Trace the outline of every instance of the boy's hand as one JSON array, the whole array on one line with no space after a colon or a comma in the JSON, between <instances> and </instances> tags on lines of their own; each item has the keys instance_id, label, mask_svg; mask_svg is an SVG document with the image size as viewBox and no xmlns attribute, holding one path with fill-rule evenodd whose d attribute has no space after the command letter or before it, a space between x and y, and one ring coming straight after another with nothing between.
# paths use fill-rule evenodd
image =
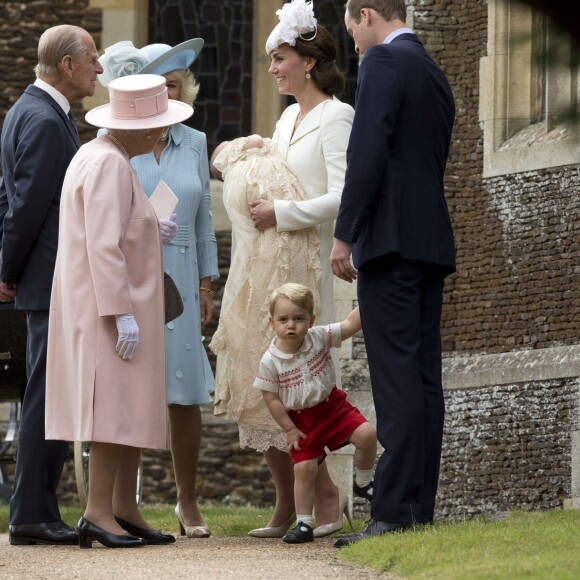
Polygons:
<instances>
[{"instance_id":1,"label":"boy's hand","mask_svg":"<svg viewBox=\"0 0 580 580\"><path fill-rule=\"evenodd\" d=\"M287 442L288 451L289 453L294 450L298 451L301 449L299 445L300 439L305 439L306 435L295 427L290 430L286 432Z\"/></svg>"}]
</instances>

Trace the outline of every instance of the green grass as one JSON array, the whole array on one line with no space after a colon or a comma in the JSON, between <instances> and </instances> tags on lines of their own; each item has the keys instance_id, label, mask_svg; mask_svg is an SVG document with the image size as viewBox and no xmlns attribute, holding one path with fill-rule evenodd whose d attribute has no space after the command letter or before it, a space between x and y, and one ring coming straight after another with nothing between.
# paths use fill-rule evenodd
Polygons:
<instances>
[{"instance_id":1,"label":"green grass","mask_svg":"<svg viewBox=\"0 0 580 580\"><path fill-rule=\"evenodd\" d=\"M526 513L512 511L505 520L487 523L481 518L462 523L443 523L402 533L387 535L347 547L341 551L341 557L347 561L385 571L405 578L452 579L485 579L552 578L565 579L580 578L580 511L557 511Z\"/></svg>"},{"instance_id":2,"label":"green grass","mask_svg":"<svg viewBox=\"0 0 580 580\"><path fill-rule=\"evenodd\" d=\"M383 536L344 548L339 552L340 558L356 564L390 572L398 577L435 580L474 579L540 579L548 578L565 579L580 578L580 511L555 510L548 512L510 512L506 519L487 524L482 518L460 523L441 523L407 532ZM266 525L272 510L247 507L231 507L220 504L205 504L200 507L215 537L244 537L249 529ZM171 505L148 505L141 508L144 516L154 528L175 534L179 528ZM69 507L62 509L63 520L74 526L81 514L81 508ZM0 507L0 532L6 532L8 525L8 506L3 503ZM359 520L354 523L357 531L363 527L363 522Z\"/></svg>"},{"instance_id":3,"label":"green grass","mask_svg":"<svg viewBox=\"0 0 580 580\"><path fill-rule=\"evenodd\" d=\"M248 507L231 507L220 504L205 504L201 506L201 510L212 531L212 535L216 537L223 537L246 536L249 529L267 525L272 510ZM143 515L153 528L169 533L178 533L179 525L174 514L174 505L145 505L140 508ZM63 520L68 524L75 527L82 513L81 507L62 507L61 512ZM0 504L0 533L8 531L9 509L7 504Z\"/></svg>"}]
</instances>

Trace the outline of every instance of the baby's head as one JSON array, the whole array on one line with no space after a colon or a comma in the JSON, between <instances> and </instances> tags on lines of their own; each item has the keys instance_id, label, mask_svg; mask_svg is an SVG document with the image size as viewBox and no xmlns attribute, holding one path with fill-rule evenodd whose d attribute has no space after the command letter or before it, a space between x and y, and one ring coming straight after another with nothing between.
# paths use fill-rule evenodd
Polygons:
<instances>
[{"instance_id":1,"label":"baby's head","mask_svg":"<svg viewBox=\"0 0 580 580\"><path fill-rule=\"evenodd\" d=\"M269 311L271 316L274 316L277 302L282 298L287 300L294 305L305 310L310 316L314 316L314 300L312 292L307 286L295 283L286 283L272 292L269 303Z\"/></svg>"},{"instance_id":2,"label":"baby's head","mask_svg":"<svg viewBox=\"0 0 580 580\"><path fill-rule=\"evenodd\" d=\"M264 145L264 140L259 134L254 134L247 137L247 141L243 148L246 151L253 148L262 148Z\"/></svg>"}]
</instances>

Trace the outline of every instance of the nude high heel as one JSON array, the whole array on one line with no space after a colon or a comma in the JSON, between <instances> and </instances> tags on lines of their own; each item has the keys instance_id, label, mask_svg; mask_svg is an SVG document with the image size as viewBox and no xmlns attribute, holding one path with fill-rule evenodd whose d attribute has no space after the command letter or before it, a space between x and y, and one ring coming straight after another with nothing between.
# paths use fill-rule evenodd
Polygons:
<instances>
[{"instance_id":1,"label":"nude high heel","mask_svg":"<svg viewBox=\"0 0 580 580\"><path fill-rule=\"evenodd\" d=\"M288 520L279 526L275 527L266 527L254 529L248 532L248 535L252 537L265 538L280 538L284 536L292 523L294 522L295 518L295 514L293 513Z\"/></svg>"},{"instance_id":2,"label":"nude high heel","mask_svg":"<svg viewBox=\"0 0 580 580\"><path fill-rule=\"evenodd\" d=\"M325 537L342 529L343 525L343 517L345 515L352 530L353 527L349 509L349 498L347 494L343 493L343 491L339 489L339 517L335 522L319 526L313 530L313 535L315 538L320 537Z\"/></svg>"},{"instance_id":3,"label":"nude high heel","mask_svg":"<svg viewBox=\"0 0 580 580\"><path fill-rule=\"evenodd\" d=\"M210 529L206 526L187 526L185 523L181 513L179 503L176 504L175 510L175 514L178 521L180 525L180 532L181 536L185 536L188 538L209 538L211 535Z\"/></svg>"}]
</instances>

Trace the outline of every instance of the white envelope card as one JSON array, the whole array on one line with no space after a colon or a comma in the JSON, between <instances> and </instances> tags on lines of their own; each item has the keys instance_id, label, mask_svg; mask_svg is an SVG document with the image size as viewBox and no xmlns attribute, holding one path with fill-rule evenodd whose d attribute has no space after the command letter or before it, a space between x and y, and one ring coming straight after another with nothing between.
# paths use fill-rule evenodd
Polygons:
<instances>
[{"instance_id":1,"label":"white envelope card","mask_svg":"<svg viewBox=\"0 0 580 580\"><path fill-rule=\"evenodd\" d=\"M173 212L179 200L175 194L163 180L160 181L149 199L153 207L158 219L169 219Z\"/></svg>"}]
</instances>

